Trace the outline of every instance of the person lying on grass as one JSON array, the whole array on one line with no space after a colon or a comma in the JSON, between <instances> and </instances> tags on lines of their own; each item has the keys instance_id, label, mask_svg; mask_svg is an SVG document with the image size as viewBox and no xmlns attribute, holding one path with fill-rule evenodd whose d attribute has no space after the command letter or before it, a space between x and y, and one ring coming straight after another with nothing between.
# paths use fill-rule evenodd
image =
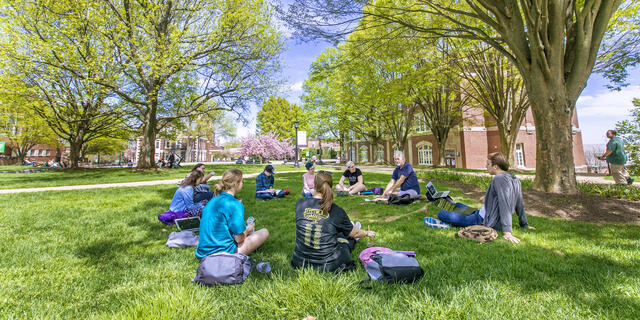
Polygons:
<instances>
[{"instance_id":1,"label":"person lying on grass","mask_svg":"<svg viewBox=\"0 0 640 320\"><path fill-rule=\"evenodd\" d=\"M195 187L201 183L203 176L202 172L197 171L192 174L188 175L187 178L182 181L175 193L172 199L170 206L169 211L179 213L188 212L190 216L200 216L203 208L208 200L194 201L194 193Z\"/></svg>"},{"instance_id":2,"label":"person lying on grass","mask_svg":"<svg viewBox=\"0 0 640 320\"><path fill-rule=\"evenodd\" d=\"M386 187L382 196L382 198L388 198L390 195L395 194L399 196L402 196L406 194L410 195L411 200L419 197L420 193L420 188L416 174L411 164L407 163L403 151L395 151L394 155L394 159L397 166L394 170L390 181Z\"/></svg>"},{"instance_id":3,"label":"person lying on grass","mask_svg":"<svg viewBox=\"0 0 640 320\"><path fill-rule=\"evenodd\" d=\"M291 262L293 269L308 266L320 271L339 272L353 269L355 265L350 257L357 238L366 237L375 237L376 233L372 231L365 231L353 225L345 211L333 203L333 185L331 173L325 171L318 171L314 181L315 193L312 198L302 199L297 202L295 209L296 231L296 242Z\"/></svg>"},{"instance_id":4,"label":"person lying on grass","mask_svg":"<svg viewBox=\"0 0 640 320\"><path fill-rule=\"evenodd\" d=\"M464 227L475 225L484 225L504 232L503 238L517 245L521 241L512 234L512 215L514 211L517 213L520 226L526 229L536 229L528 225L527 218L524 209L524 204L521 189L521 184L517 177L508 171L509 167L509 163L504 155L500 153L494 153L489 155L486 163L487 170L489 174L494 176L485 195L480 201L484 203L481 209L469 215L461 214L449 211L441 210L438 214L438 219L444 222L455 226ZM465 206L458 203L457 206Z\"/></svg>"},{"instance_id":5,"label":"person lying on grass","mask_svg":"<svg viewBox=\"0 0 640 320\"><path fill-rule=\"evenodd\" d=\"M269 236L269 231L265 228L255 231L255 223L245 224L244 211L244 206L235 196L242 188L243 184L241 171L237 169L229 169L223 175L220 183L215 185L215 191L220 194L211 200L204 208L199 229L199 242L194 255L200 259L212 254L224 252L233 254L237 252L245 255L249 255L264 243Z\"/></svg>"},{"instance_id":6,"label":"person lying on grass","mask_svg":"<svg viewBox=\"0 0 640 320\"><path fill-rule=\"evenodd\" d=\"M346 165L347 167L339 181L339 182L336 186L336 192L347 192L350 196L359 192L366 191L366 187L363 180L363 176L361 171L355 165L353 161L348 161ZM344 185L345 178L350 182L348 187Z\"/></svg>"},{"instance_id":7,"label":"person lying on grass","mask_svg":"<svg viewBox=\"0 0 640 320\"><path fill-rule=\"evenodd\" d=\"M313 162L307 162L305 166L307 170L307 172L302 176L303 188L302 193L303 197L307 198L311 198L313 195L315 175L315 167Z\"/></svg>"}]
</instances>

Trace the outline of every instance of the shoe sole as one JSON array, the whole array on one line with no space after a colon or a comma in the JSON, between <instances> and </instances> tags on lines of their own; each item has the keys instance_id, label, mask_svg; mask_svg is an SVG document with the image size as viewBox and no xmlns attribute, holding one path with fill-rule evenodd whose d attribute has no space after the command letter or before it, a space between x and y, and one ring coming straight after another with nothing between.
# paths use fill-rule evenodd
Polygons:
<instances>
[{"instance_id":1,"label":"shoe sole","mask_svg":"<svg viewBox=\"0 0 640 320\"><path fill-rule=\"evenodd\" d=\"M438 229L449 229L450 227L450 225L439 220L431 217L425 217L424 220L425 225L426 225L431 228Z\"/></svg>"}]
</instances>

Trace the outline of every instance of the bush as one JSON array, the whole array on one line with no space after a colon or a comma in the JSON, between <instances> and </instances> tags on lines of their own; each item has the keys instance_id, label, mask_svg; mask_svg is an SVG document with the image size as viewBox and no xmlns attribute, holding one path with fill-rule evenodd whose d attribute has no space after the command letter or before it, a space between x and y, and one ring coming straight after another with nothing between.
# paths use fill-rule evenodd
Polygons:
<instances>
[{"instance_id":1,"label":"bush","mask_svg":"<svg viewBox=\"0 0 640 320\"><path fill-rule=\"evenodd\" d=\"M635 176L639 176L640 174L640 165L637 164L633 165L627 166L627 169L630 175Z\"/></svg>"}]
</instances>

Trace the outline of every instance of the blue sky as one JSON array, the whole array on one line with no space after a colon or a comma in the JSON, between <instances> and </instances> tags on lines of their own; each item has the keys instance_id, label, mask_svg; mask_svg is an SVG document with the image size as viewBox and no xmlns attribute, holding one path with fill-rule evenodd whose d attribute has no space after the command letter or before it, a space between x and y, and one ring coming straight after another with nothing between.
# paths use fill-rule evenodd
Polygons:
<instances>
[{"instance_id":1,"label":"blue sky","mask_svg":"<svg viewBox=\"0 0 640 320\"><path fill-rule=\"evenodd\" d=\"M606 144L605 130L614 128L616 122L624 119L628 119L632 105L631 101L635 97L640 98L640 68L634 68L630 73L629 86L619 91L611 91L606 88L607 81L597 74L592 74L583 92L577 102L578 118L583 137L583 144ZM282 55L283 68L282 72L287 84L280 95L292 103L299 103L299 98L302 94L302 84L307 77L310 65L321 52L331 45L325 42L299 43L290 39L285 42L285 50ZM249 116L250 122L248 126L239 125L236 133L239 138L255 132L255 119L257 111L253 108L252 112Z\"/></svg>"}]
</instances>

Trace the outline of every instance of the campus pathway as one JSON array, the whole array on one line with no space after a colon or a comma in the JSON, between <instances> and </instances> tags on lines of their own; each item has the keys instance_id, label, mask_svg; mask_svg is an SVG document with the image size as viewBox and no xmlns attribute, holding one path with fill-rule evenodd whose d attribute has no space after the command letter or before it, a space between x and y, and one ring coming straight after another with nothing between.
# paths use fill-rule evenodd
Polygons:
<instances>
[{"instance_id":1,"label":"campus pathway","mask_svg":"<svg viewBox=\"0 0 640 320\"><path fill-rule=\"evenodd\" d=\"M33 188L11 189L0 189L0 194L9 194L34 192L57 191L94 189L128 187L150 186L157 185L176 184L183 179L169 179L167 180L158 180L134 182L83 185L63 186ZM583 183L606 184L614 184L614 180L608 180L603 176L577 176L577 181ZM361 166L360 169L366 172L375 172L392 173L395 168L392 167ZM482 176L489 176L489 173L475 172L459 172L451 171L455 173ZM534 179L534 175L515 175L520 179ZM255 177L260 173L244 174L245 179ZM277 173L305 173L302 171L281 171ZM222 176L214 176L210 180L219 180ZM335 166L334 169L340 170L344 170L342 167ZM636 182L633 186L640 187L640 183Z\"/></svg>"},{"instance_id":2,"label":"campus pathway","mask_svg":"<svg viewBox=\"0 0 640 320\"><path fill-rule=\"evenodd\" d=\"M78 185L68 186L43 187L37 188L7 189L0 189L0 194L26 193L31 192L60 191L77 190L110 188L128 187L151 186L156 185L177 184L184 179L169 179L167 180L157 180L134 182L113 183L105 184ZM257 177L258 173L252 173L243 175L244 178L248 178ZM303 171L278 171L278 174L283 173L296 173L294 172L304 173ZM209 180L219 180L222 176L214 176Z\"/></svg>"}]
</instances>

